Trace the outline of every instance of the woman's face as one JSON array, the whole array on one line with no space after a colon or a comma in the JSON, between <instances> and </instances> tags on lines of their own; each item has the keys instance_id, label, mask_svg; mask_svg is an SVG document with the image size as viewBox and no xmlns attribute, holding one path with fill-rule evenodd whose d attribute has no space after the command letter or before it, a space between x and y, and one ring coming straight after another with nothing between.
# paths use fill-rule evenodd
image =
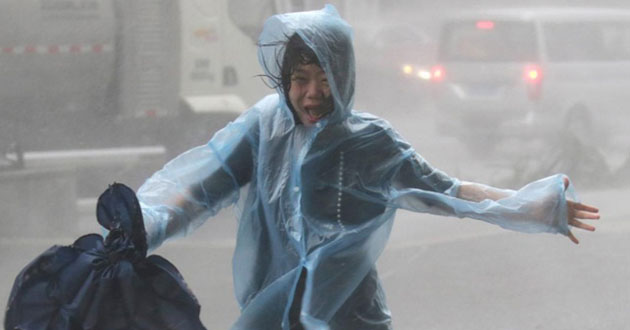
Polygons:
<instances>
[{"instance_id":1,"label":"woman's face","mask_svg":"<svg viewBox=\"0 0 630 330\"><path fill-rule=\"evenodd\" d=\"M289 93L289 99L301 123L306 126L311 126L317 123L321 119L333 111L333 105L330 88L327 78L323 70L317 64L307 64L305 65L298 65L295 69L290 78Z\"/></svg>"}]
</instances>

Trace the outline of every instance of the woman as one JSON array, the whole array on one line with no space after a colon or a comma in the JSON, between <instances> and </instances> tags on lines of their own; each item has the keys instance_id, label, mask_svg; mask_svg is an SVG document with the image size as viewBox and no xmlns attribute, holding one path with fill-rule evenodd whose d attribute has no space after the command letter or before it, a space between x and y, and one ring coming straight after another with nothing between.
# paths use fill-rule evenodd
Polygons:
<instances>
[{"instance_id":1,"label":"woman","mask_svg":"<svg viewBox=\"0 0 630 330\"><path fill-rule=\"evenodd\" d=\"M155 248L166 239L188 233L223 207L239 202L239 228L233 263L235 293L242 312L233 329L390 329L391 321L375 268L375 262L388 239L395 211L399 208L420 212L479 219L513 230L564 234L577 243L568 226L595 230L577 219L598 219L597 208L566 200L565 193L572 193L567 177L557 175L532 183L517 191L497 189L480 184L461 182L432 167L381 118L352 110L355 76L351 29L331 5L322 10L273 16L268 19L260 36L259 61L277 94L267 96L213 137L207 144L190 150L167 164L141 187L138 193L143 211L150 247Z\"/></svg>"}]
</instances>

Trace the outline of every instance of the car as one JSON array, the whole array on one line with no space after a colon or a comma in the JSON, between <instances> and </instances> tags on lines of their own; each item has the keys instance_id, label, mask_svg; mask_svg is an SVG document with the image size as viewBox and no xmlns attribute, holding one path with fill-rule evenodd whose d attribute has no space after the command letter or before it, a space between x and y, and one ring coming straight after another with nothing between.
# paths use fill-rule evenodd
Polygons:
<instances>
[{"instance_id":1,"label":"car","mask_svg":"<svg viewBox=\"0 0 630 330\"><path fill-rule=\"evenodd\" d=\"M434 47L434 43L428 34L419 27L409 24L399 23L381 26L371 37L371 43L373 50L367 58L371 58L379 62L384 66L386 70L385 74L389 74L401 77L409 77L417 79L426 79L428 71L427 65L430 64L429 50Z\"/></svg>"},{"instance_id":2,"label":"car","mask_svg":"<svg viewBox=\"0 0 630 330\"><path fill-rule=\"evenodd\" d=\"M357 32L355 42L357 81L358 100L364 104L369 104L370 108L386 108L391 100L395 98L399 104L419 104L429 99L429 70L432 64L436 40L422 25L401 22L387 21L379 23Z\"/></svg>"},{"instance_id":3,"label":"car","mask_svg":"<svg viewBox=\"0 0 630 330\"><path fill-rule=\"evenodd\" d=\"M440 132L456 137L476 151L492 149L498 142L508 139L526 140L543 139L548 142L570 136L587 145L596 146L605 153L612 151L620 155L618 163L623 163L623 156L629 156L630 147L630 10L615 9L575 8L512 8L464 12L452 16L442 21L435 66L431 70L431 85L436 114L436 121Z\"/></svg>"}]
</instances>

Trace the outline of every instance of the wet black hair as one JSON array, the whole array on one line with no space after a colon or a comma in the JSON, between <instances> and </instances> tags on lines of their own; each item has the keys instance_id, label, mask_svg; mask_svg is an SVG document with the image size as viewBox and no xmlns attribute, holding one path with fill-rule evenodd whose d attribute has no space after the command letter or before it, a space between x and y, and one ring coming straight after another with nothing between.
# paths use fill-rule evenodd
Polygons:
<instances>
[{"instance_id":1,"label":"wet black hair","mask_svg":"<svg viewBox=\"0 0 630 330\"><path fill-rule=\"evenodd\" d=\"M321 67L318 57L315 53L304 41L297 33L292 35L287 37L283 47L284 51L284 55L280 58L279 54L276 54L276 59L277 63L280 68L280 72L278 76L270 75L264 75L270 83L269 87L275 89L280 87L287 101L287 105L291 106L288 96L291 80L291 76L299 65L315 64ZM275 46L273 45L259 45L259 47L270 46Z\"/></svg>"},{"instance_id":2,"label":"wet black hair","mask_svg":"<svg viewBox=\"0 0 630 330\"><path fill-rule=\"evenodd\" d=\"M285 47L285 51L281 67L281 75L280 80L283 91L286 97L288 94L292 75L298 66L305 65L314 64L321 67L320 63L315 53L303 40L298 34L293 34L288 40Z\"/></svg>"},{"instance_id":3,"label":"wet black hair","mask_svg":"<svg viewBox=\"0 0 630 330\"><path fill-rule=\"evenodd\" d=\"M321 68L320 62L316 54L296 32L292 35L287 37L283 43L282 47L278 47L278 53L275 54L276 63L281 70L278 76L268 74L262 76L266 78L267 86L276 89L281 88L282 93L289 108L293 114L297 124L300 120L289 97L289 91L291 84L291 77L297 68L302 65L306 65L315 64ZM326 101L333 108L333 97L331 96ZM259 45L259 47L270 46L276 46L279 44ZM281 57L279 53L284 49L284 55ZM268 73L272 70L266 70Z\"/></svg>"}]
</instances>

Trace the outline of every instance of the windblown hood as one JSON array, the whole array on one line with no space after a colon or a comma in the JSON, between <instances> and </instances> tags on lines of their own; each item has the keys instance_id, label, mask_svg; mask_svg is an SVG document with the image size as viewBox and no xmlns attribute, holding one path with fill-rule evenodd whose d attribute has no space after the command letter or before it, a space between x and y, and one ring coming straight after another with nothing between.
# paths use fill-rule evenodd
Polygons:
<instances>
[{"instance_id":1,"label":"windblown hood","mask_svg":"<svg viewBox=\"0 0 630 330\"><path fill-rule=\"evenodd\" d=\"M286 43L291 36L297 33L315 53L329 81L335 105L335 110L330 117L331 123L347 117L354 103L355 73L355 63L352 42L352 27L340 17L334 6L327 4L323 10L283 14L270 17L265 24L259 40L259 50L258 55L259 61L266 75L272 77L279 77ZM278 87L278 93L283 94L282 88Z\"/></svg>"}]
</instances>

